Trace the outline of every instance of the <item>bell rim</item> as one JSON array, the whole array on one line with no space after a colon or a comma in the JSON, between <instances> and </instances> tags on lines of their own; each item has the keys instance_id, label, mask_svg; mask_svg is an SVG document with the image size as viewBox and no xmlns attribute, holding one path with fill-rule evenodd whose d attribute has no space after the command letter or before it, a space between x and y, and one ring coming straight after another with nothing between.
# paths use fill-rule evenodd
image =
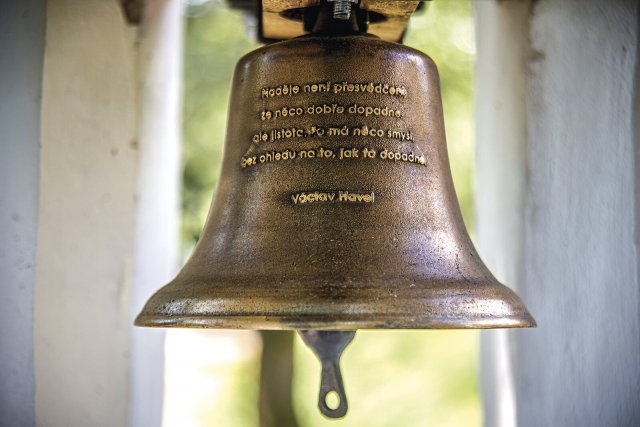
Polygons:
<instances>
[{"instance_id":1,"label":"bell rim","mask_svg":"<svg viewBox=\"0 0 640 427\"><path fill-rule=\"evenodd\" d=\"M179 277L156 292L147 302L135 320L135 326L231 329L283 330L416 329L480 329L537 327L537 323L521 299L514 291L492 278L486 281L464 281L411 277L388 277L384 280L352 280L349 287L342 281L331 281L332 285L314 280L266 281L260 286L250 286L249 282L238 278L211 280Z\"/></svg>"},{"instance_id":2,"label":"bell rim","mask_svg":"<svg viewBox=\"0 0 640 427\"><path fill-rule=\"evenodd\" d=\"M416 316L380 315L367 315L368 319L336 316L325 319L311 317L307 319L290 316L256 315L250 316L192 316L186 315L176 316L140 314L135 321L135 326L144 327L178 328L215 329L286 330L353 330L357 329L378 330L394 329L398 330L441 329L453 330L476 329L510 329L537 328L537 322L528 312L518 315L498 318L476 319L416 319Z\"/></svg>"},{"instance_id":3,"label":"bell rim","mask_svg":"<svg viewBox=\"0 0 640 427\"><path fill-rule=\"evenodd\" d=\"M536 327L537 323L517 294L497 281L473 285L459 283L427 288L421 286L397 288L392 296L386 289L377 287L369 288L365 296L362 289L356 294L336 296L326 299L305 298L307 289L281 289L271 294L272 289L261 289L256 294L248 295L235 287L236 294L232 296L230 287L225 292L205 295L200 293L186 295L174 292L181 282L175 282L160 290L150 299L135 320L135 326L232 329L297 330L311 329L322 330L377 329L470 329L525 328ZM269 301L265 305L252 305L256 301Z\"/></svg>"}]
</instances>

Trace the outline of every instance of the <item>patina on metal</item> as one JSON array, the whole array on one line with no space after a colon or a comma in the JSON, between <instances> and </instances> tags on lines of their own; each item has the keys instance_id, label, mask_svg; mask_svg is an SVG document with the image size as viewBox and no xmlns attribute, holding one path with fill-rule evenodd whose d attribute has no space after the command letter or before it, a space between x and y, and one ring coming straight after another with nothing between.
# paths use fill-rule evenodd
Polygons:
<instances>
[{"instance_id":1,"label":"patina on metal","mask_svg":"<svg viewBox=\"0 0 640 427\"><path fill-rule=\"evenodd\" d=\"M191 257L174 281L153 295L135 322L139 326L293 329L428 328L530 327L535 323L518 297L495 279L481 261L465 229L451 179L447 155L438 75L434 62L424 54L410 48L371 37L361 35L336 37L309 36L270 45L252 52L239 61L234 80L222 173L205 229Z\"/></svg>"},{"instance_id":2,"label":"patina on metal","mask_svg":"<svg viewBox=\"0 0 640 427\"><path fill-rule=\"evenodd\" d=\"M348 408L339 370L339 357L357 329L386 328L517 328L537 325L518 296L494 278L477 254L464 225L452 182L447 153L438 73L434 62L422 52L359 32L356 14L337 24L327 17L329 5L314 26L316 34L276 43L251 52L239 61L234 77L222 172L204 231L188 262L173 281L152 296L134 323L139 326L305 330L301 335L322 361L323 373L319 407L329 417L342 417ZM327 406L325 396L332 389L340 395L340 405L333 409Z\"/></svg>"}]
</instances>

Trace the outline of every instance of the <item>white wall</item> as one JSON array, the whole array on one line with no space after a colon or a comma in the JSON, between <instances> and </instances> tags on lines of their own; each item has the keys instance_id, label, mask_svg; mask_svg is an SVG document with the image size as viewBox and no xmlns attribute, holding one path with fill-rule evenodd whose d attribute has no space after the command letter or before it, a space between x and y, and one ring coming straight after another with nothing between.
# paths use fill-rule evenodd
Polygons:
<instances>
[{"instance_id":1,"label":"white wall","mask_svg":"<svg viewBox=\"0 0 640 427\"><path fill-rule=\"evenodd\" d=\"M35 347L36 417L38 426L160 426L163 390L163 335L160 331L134 330L133 319L144 299L170 279L175 270L178 226L182 4L177 0L147 2L142 27L129 26L117 0L59 0L47 2L46 41L43 84L39 222L35 300Z\"/></svg>"},{"instance_id":2,"label":"white wall","mask_svg":"<svg viewBox=\"0 0 640 427\"><path fill-rule=\"evenodd\" d=\"M4 2L0 15L0 288L2 292L2 302L0 310L0 417L0 427L31 426L35 423L34 399L35 383L33 368L33 300L37 233L40 126L39 121L43 54L44 50L44 18L45 6L42 0L26 0L19 2Z\"/></svg>"},{"instance_id":3,"label":"white wall","mask_svg":"<svg viewBox=\"0 0 640 427\"><path fill-rule=\"evenodd\" d=\"M138 173L134 257L134 284L131 296L130 326L149 297L162 286L171 280L177 271L180 210L179 199L181 188L180 140L181 136L183 17L183 0L156 0L146 3L141 32L139 57L140 73L139 169ZM131 405L129 418L130 426L160 426L163 412L164 380L164 329L133 328L131 343Z\"/></svg>"},{"instance_id":4,"label":"white wall","mask_svg":"<svg viewBox=\"0 0 640 427\"><path fill-rule=\"evenodd\" d=\"M46 50L44 63L40 184L40 205L35 302L36 419L39 426L125 426L128 418L129 358L129 295L131 288L137 161L135 28L127 27L117 1L56 0L47 2Z\"/></svg>"},{"instance_id":5,"label":"white wall","mask_svg":"<svg viewBox=\"0 0 640 427\"><path fill-rule=\"evenodd\" d=\"M182 20L181 0L147 1L142 27L129 26L118 0L3 1L0 16L0 285L2 289L0 323L0 427L47 426L157 426L161 425L163 386L163 335L160 331L134 330L132 322L144 300L175 273L178 225Z\"/></svg>"},{"instance_id":6,"label":"white wall","mask_svg":"<svg viewBox=\"0 0 640 427\"><path fill-rule=\"evenodd\" d=\"M524 241L526 174L527 120L527 69L529 34L528 28L530 5L528 1L486 1L475 3L477 26L478 61L476 71L476 98L478 102L476 114L477 139L476 160L476 232L478 247L483 259L498 279L519 293L523 282L524 268ZM486 426L515 426L515 391L511 336L514 332L506 330L482 331L481 357L485 368L481 371Z\"/></svg>"},{"instance_id":7,"label":"white wall","mask_svg":"<svg viewBox=\"0 0 640 427\"><path fill-rule=\"evenodd\" d=\"M609 2L540 0L530 5L523 23L524 3L497 1L477 2L478 32L478 225L481 255L498 273L511 270L513 283L540 325L536 330L508 331L502 340L484 337L484 395L487 426L626 426L640 423L640 293L638 247L639 146L638 135L638 1L618 0ZM525 72L525 110L521 109L522 86L516 75ZM514 121L500 108L516 105ZM511 394L504 396L499 384L512 384ZM519 66L504 69L503 61L517 61ZM496 41L495 29L501 28L501 41ZM505 147L504 132L514 145ZM514 91L500 89L503 82ZM516 28L509 21L521 23Z\"/></svg>"}]
</instances>

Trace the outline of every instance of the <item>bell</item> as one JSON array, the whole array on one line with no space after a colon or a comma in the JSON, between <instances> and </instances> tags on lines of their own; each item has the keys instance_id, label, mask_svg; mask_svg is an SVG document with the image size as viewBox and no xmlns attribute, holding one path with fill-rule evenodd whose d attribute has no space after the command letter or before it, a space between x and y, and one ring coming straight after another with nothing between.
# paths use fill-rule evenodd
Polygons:
<instances>
[{"instance_id":1,"label":"bell","mask_svg":"<svg viewBox=\"0 0 640 427\"><path fill-rule=\"evenodd\" d=\"M140 326L162 326L267 329L458 328L528 327L536 324L517 295L496 280L481 261L465 229L449 170L437 69L430 57L408 47L358 35L339 37L307 36L263 47L243 57L237 66L231 95L230 116L221 177L205 228L188 262L173 281L152 296L135 322Z\"/></svg>"},{"instance_id":2,"label":"bell","mask_svg":"<svg viewBox=\"0 0 640 427\"><path fill-rule=\"evenodd\" d=\"M537 325L518 296L494 278L477 254L464 225L451 178L447 154L438 73L435 64L427 55L405 46L366 35L320 35L315 34L269 45L246 55L238 63L234 76L222 173L204 230L191 256L176 278L150 298L134 323L139 326L349 331L368 328L493 328L532 327ZM322 347L323 334L307 333L305 342ZM321 408L328 416L342 416L346 410L346 406L333 414L329 408ZM338 345L340 354L352 335Z\"/></svg>"}]
</instances>

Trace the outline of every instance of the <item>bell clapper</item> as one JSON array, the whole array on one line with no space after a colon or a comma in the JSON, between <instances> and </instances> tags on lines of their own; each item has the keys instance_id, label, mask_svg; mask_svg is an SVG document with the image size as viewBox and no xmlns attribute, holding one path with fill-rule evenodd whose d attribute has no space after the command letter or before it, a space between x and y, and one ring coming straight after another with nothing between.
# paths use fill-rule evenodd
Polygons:
<instances>
[{"instance_id":1,"label":"bell clapper","mask_svg":"<svg viewBox=\"0 0 640 427\"><path fill-rule=\"evenodd\" d=\"M316 330L298 331L300 336L308 347L316 354L322 365L321 383L320 388L318 406L322 414L333 419L341 418L345 416L348 409L348 405L340 370L340 359L344 350L351 342L355 335L356 331L338 331ZM337 396L337 402L329 402L335 398Z\"/></svg>"}]
</instances>

